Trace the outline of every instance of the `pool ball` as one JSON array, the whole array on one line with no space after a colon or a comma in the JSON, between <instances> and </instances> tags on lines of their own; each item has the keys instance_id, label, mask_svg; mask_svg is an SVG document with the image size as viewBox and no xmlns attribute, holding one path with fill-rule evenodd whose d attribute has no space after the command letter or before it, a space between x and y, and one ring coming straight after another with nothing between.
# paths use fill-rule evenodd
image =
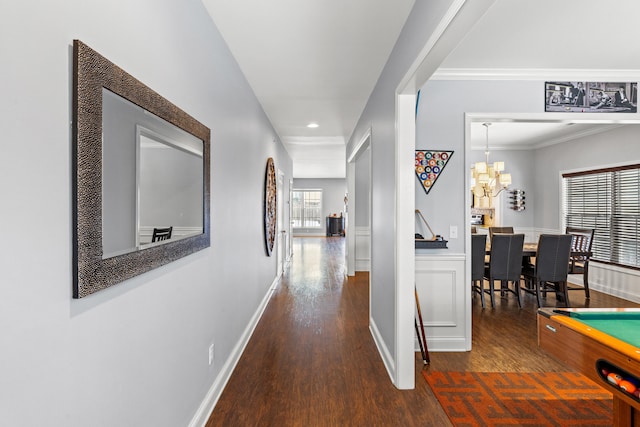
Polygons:
<instances>
[{"instance_id":1,"label":"pool ball","mask_svg":"<svg viewBox=\"0 0 640 427\"><path fill-rule=\"evenodd\" d=\"M623 380L619 382L618 386L627 393L632 394L636 391L637 387L631 382L626 379L623 379Z\"/></svg>"},{"instance_id":2,"label":"pool ball","mask_svg":"<svg viewBox=\"0 0 640 427\"><path fill-rule=\"evenodd\" d=\"M619 374L612 372L607 375L607 380L612 384L617 386L622 380L622 378Z\"/></svg>"},{"instance_id":3,"label":"pool ball","mask_svg":"<svg viewBox=\"0 0 640 427\"><path fill-rule=\"evenodd\" d=\"M628 377L627 380L633 384L636 388L640 388L640 382L637 378L633 377Z\"/></svg>"}]
</instances>

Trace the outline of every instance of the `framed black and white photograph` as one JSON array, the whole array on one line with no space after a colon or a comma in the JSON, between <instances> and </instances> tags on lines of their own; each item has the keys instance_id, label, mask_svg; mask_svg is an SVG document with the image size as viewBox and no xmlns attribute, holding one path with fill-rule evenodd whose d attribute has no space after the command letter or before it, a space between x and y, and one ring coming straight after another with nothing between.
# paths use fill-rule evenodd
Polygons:
<instances>
[{"instance_id":1,"label":"framed black and white photograph","mask_svg":"<svg viewBox=\"0 0 640 427\"><path fill-rule=\"evenodd\" d=\"M637 82L593 82L575 81L573 82L545 82L545 112L576 112L637 113Z\"/></svg>"}]
</instances>

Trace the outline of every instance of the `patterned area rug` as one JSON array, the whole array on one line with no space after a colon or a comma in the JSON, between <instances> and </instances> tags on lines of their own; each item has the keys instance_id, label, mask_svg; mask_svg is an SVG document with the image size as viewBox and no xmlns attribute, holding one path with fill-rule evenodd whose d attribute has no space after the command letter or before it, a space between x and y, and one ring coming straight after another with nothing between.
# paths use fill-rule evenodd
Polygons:
<instances>
[{"instance_id":1,"label":"patterned area rug","mask_svg":"<svg viewBox=\"0 0 640 427\"><path fill-rule=\"evenodd\" d=\"M423 375L450 419L455 426L598 426L612 426L612 395L581 374L565 372L547 373L526 373L438 372L424 370Z\"/></svg>"}]
</instances>

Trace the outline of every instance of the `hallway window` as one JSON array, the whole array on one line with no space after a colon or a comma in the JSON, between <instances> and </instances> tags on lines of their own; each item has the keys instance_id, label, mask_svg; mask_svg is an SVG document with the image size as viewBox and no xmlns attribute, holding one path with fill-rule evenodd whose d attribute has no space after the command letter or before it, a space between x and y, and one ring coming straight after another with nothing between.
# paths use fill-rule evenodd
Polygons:
<instances>
[{"instance_id":1,"label":"hallway window","mask_svg":"<svg viewBox=\"0 0 640 427\"><path fill-rule=\"evenodd\" d=\"M312 189L298 190L293 190L292 220L294 228L322 228L322 190L310 190Z\"/></svg>"}]
</instances>

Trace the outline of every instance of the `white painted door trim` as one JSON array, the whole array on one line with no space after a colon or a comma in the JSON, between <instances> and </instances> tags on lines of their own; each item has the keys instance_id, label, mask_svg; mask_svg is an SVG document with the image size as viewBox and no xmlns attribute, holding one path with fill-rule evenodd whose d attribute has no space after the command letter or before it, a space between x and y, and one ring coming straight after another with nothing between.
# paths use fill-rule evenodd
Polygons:
<instances>
[{"instance_id":1,"label":"white painted door trim","mask_svg":"<svg viewBox=\"0 0 640 427\"><path fill-rule=\"evenodd\" d=\"M355 276L355 262L356 256L355 252L356 244L356 239L353 232L355 228L354 222L356 209L355 204L356 197L355 190L355 162L351 161L348 161L346 166L347 184L347 195L348 199L347 204L347 210L346 214L347 220L345 226L346 252L346 256L347 276Z\"/></svg>"},{"instance_id":2,"label":"white painted door trim","mask_svg":"<svg viewBox=\"0 0 640 427\"><path fill-rule=\"evenodd\" d=\"M292 220L293 212L292 202L293 196L293 179L289 179L289 188L288 209L288 215L287 238L286 263L290 262L293 253L292 245L293 231L293 224Z\"/></svg>"},{"instance_id":3,"label":"white painted door trim","mask_svg":"<svg viewBox=\"0 0 640 427\"><path fill-rule=\"evenodd\" d=\"M285 243L287 228L284 224L284 172L278 169L277 173L277 232L278 234L276 240L276 277L280 277L284 271L285 261Z\"/></svg>"},{"instance_id":4,"label":"white painted door trim","mask_svg":"<svg viewBox=\"0 0 640 427\"><path fill-rule=\"evenodd\" d=\"M394 354L396 366L395 371L396 375L395 382L396 387L400 389L413 389L415 385L414 329L415 303L414 293L415 281L415 249L413 236L415 232L415 180L414 176L415 140L415 113L416 93L410 94L396 94L396 156L395 163L396 175L395 226L395 280L396 284L395 301L395 312L396 346Z\"/></svg>"},{"instance_id":5,"label":"white painted door trim","mask_svg":"<svg viewBox=\"0 0 640 427\"><path fill-rule=\"evenodd\" d=\"M356 254L356 239L355 228L356 202L357 195L355 189L355 178L356 168L355 163L357 159L365 150L371 146L371 128L368 128L353 149L347 156L347 181L348 203L346 239L347 249L347 276L355 276ZM369 187L369 200L371 205L371 184ZM371 226L371 207L369 210L369 223ZM371 157L370 155L369 168L371 170Z\"/></svg>"}]
</instances>

